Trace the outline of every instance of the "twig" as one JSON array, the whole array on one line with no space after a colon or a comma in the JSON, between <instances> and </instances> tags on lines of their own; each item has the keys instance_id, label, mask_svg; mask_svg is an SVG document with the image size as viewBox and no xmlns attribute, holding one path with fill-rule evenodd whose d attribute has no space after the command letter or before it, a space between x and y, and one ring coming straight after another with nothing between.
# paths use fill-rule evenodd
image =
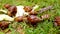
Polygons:
<instances>
[{"instance_id":1,"label":"twig","mask_svg":"<svg viewBox=\"0 0 60 34\"><path fill-rule=\"evenodd\" d=\"M48 7L43 8L39 10L39 13L45 12L46 11L52 9L52 6L48 6Z\"/></svg>"}]
</instances>

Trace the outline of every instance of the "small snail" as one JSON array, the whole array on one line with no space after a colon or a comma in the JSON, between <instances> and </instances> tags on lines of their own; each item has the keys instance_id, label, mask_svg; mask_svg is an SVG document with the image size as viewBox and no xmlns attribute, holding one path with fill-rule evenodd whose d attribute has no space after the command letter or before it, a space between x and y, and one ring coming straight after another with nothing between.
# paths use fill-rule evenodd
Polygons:
<instances>
[{"instance_id":1,"label":"small snail","mask_svg":"<svg viewBox=\"0 0 60 34\"><path fill-rule=\"evenodd\" d=\"M15 16L16 12L17 14L17 10L16 6L10 6L12 7L8 8L8 12L7 12L9 16Z\"/></svg>"},{"instance_id":2,"label":"small snail","mask_svg":"<svg viewBox=\"0 0 60 34\"><path fill-rule=\"evenodd\" d=\"M24 9L26 12L29 12L33 9L31 7L27 6L25 6Z\"/></svg>"},{"instance_id":3,"label":"small snail","mask_svg":"<svg viewBox=\"0 0 60 34\"><path fill-rule=\"evenodd\" d=\"M34 15L31 15L27 17L28 22L32 24L36 24L37 22L41 21L40 18Z\"/></svg>"},{"instance_id":4,"label":"small snail","mask_svg":"<svg viewBox=\"0 0 60 34\"><path fill-rule=\"evenodd\" d=\"M23 16L18 16L20 17L16 17L14 20L18 22L22 22L23 20Z\"/></svg>"},{"instance_id":5,"label":"small snail","mask_svg":"<svg viewBox=\"0 0 60 34\"><path fill-rule=\"evenodd\" d=\"M8 10L7 14L12 17L13 15L14 17L17 12L17 7L16 6L12 6L9 4L5 4L4 6L7 10L8 8Z\"/></svg>"},{"instance_id":6,"label":"small snail","mask_svg":"<svg viewBox=\"0 0 60 34\"><path fill-rule=\"evenodd\" d=\"M55 17L54 24L56 26L60 26L60 16L56 16L58 17Z\"/></svg>"},{"instance_id":7,"label":"small snail","mask_svg":"<svg viewBox=\"0 0 60 34\"><path fill-rule=\"evenodd\" d=\"M0 28L3 29L7 28L8 27L10 22L6 21L1 21L0 24Z\"/></svg>"},{"instance_id":8,"label":"small snail","mask_svg":"<svg viewBox=\"0 0 60 34\"><path fill-rule=\"evenodd\" d=\"M12 6L10 4L6 4L3 6L7 9Z\"/></svg>"}]
</instances>

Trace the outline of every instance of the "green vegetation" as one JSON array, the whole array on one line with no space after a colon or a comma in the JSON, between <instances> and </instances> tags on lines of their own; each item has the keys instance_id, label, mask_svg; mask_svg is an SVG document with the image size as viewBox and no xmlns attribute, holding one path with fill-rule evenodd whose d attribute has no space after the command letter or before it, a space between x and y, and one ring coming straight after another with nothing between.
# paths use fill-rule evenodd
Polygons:
<instances>
[{"instance_id":1,"label":"green vegetation","mask_svg":"<svg viewBox=\"0 0 60 34\"><path fill-rule=\"evenodd\" d=\"M6 33L6 31L10 29L11 30L11 34L19 34L16 30L16 28L20 25L24 31L25 33L26 34L60 34L60 30L59 27L55 27L53 24L54 22L53 21L55 16L60 16L60 11L59 13L60 9L60 0L0 0L0 9L3 8L1 9L5 9L3 6L3 5L9 3L7 4L15 5L19 5L30 6L39 5L40 10L42 7L46 7L52 5L53 7L53 9L48 11L41 14L38 14L38 16L40 16L44 14L49 14L47 13L51 14L51 16L49 20L44 20L43 22L39 22L34 28L32 25L29 25L24 22L19 23L13 22L9 25L9 28L5 31L1 31L0 34L2 34ZM38 10L39 10L39 9L38 8ZM0 28L0 30L1 30L1 29Z\"/></svg>"}]
</instances>

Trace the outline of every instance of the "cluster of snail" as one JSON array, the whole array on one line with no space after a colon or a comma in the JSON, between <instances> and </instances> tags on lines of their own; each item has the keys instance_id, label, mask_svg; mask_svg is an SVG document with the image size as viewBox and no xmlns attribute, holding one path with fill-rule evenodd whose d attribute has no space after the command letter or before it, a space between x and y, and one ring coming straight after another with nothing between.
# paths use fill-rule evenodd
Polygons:
<instances>
[{"instance_id":1,"label":"cluster of snail","mask_svg":"<svg viewBox=\"0 0 60 34\"><path fill-rule=\"evenodd\" d=\"M47 14L43 16L41 16L41 18L36 16L38 13L37 12L32 10L32 8L28 6L24 6L24 8L23 9L30 14L26 16L19 16L14 19L15 21L20 22L21 22L26 18L28 22L31 22L29 23L34 24L46 18L47 20L47 17L48 19L50 15ZM16 15L17 11L17 7L16 6L12 6L8 4L4 5L4 6L7 10L8 8L8 15L12 17ZM44 16L45 18L43 18Z\"/></svg>"},{"instance_id":2,"label":"cluster of snail","mask_svg":"<svg viewBox=\"0 0 60 34\"><path fill-rule=\"evenodd\" d=\"M13 6L9 4L5 4L4 7L8 10L7 15L9 15L11 17L15 17L14 19L14 21L19 22L23 22L25 20L29 21L27 22L33 25L43 20L44 19L49 19L50 15L48 14L42 15L41 17L37 17L37 14L43 12L52 8L51 6L50 6L46 8L41 9L39 12L32 10L32 8L28 6L24 6L24 8L22 9L26 10L24 11L29 13L30 14L26 16L22 15L24 16L18 16L16 17L15 18L17 11L17 7L15 6ZM8 23L5 21L1 21L0 24L1 29L3 26L3 29L7 27L8 27L9 23ZM55 19L55 23L58 25L60 25L60 20L59 22L60 18L60 17L58 17ZM3 23L4 23L4 24L3 25Z\"/></svg>"}]
</instances>

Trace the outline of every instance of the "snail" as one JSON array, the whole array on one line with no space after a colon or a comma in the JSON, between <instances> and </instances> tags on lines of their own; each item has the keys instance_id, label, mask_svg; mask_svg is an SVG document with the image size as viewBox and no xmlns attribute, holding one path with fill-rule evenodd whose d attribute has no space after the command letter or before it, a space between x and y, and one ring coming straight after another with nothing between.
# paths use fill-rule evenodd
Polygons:
<instances>
[{"instance_id":1,"label":"snail","mask_svg":"<svg viewBox=\"0 0 60 34\"><path fill-rule=\"evenodd\" d=\"M5 29L9 26L10 22L6 21L0 21L0 27L1 29Z\"/></svg>"},{"instance_id":2,"label":"snail","mask_svg":"<svg viewBox=\"0 0 60 34\"><path fill-rule=\"evenodd\" d=\"M27 17L28 22L32 24L36 24L38 22L42 20L38 17L34 15L31 15Z\"/></svg>"},{"instance_id":3,"label":"snail","mask_svg":"<svg viewBox=\"0 0 60 34\"><path fill-rule=\"evenodd\" d=\"M24 10L27 12L29 12L33 9L32 8L28 6L24 6Z\"/></svg>"},{"instance_id":4,"label":"snail","mask_svg":"<svg viewBox=\"0 0 60 34\"><path fill-rule=\"evenodd\" d=\"M54 22L55 27L56 26L60 26L60 16L56 16Z\"/></svg>"},{"instance_id":5,"label":"snail","mask_svg":"<svg viewBox=\"0 0 60 34\"><path fill-rule=\"evenodd\" d=\"M6 4L3 6L7 9L12 6L10 4Z\"/></svg>"},{"instance_id":6,"label":"snail","mask_svg":"<svg viewBox=\"0 0 60 34\"><path fill-rule=\"evenodd\" d=\"M15 16L17 12L17 10L16 6L10 6L12 7L8 8L8 10L7 14L10 16Z\"/></svg>"},{"instance_id":7,"label":"snail","mask_svg":"<svg viewBox=\"0 0 60 34\"><path fill-rule=\"evenodd\" d=\"M23 20L23 16L18 16L20 17L16 17L14 20L18 22L22 22Z\"/></svg>"}]
</instances>

